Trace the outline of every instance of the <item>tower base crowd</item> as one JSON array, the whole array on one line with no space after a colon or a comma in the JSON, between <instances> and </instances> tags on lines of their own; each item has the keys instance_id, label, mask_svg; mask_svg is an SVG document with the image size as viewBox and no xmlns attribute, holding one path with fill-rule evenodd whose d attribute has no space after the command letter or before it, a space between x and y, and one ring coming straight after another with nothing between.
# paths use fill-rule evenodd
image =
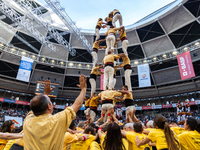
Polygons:
<instances>
[{"instance_id":1,"label":"tower base crowd","mask_svg":"<svg viewBox=\"0 0 200 150\"><path fill-rule=\"evenodd\" d=\"M142 123L135 115L135 110L130 77L132 70L127 51L128 42L122 20L122 15L118 10L114 9L105 19L106 23L99 18L95 29L96 37L93 47L92 55L93 57L93 68L91 72L89 81L91 85L91 96L86 98L87 83L84 75L80 75L78 87L81 89L80 93L72 105L60 112L53 115L53 105L48 95L55 89L50 86L50 80L45 80L44 87L44 94L35 96L30 102L30 111L27 115L23 123L23 127L15 127L14 122L10 120L4 122L0 129L0 150L85 150L169 150L200 150L200 123L195 119L190 116L189 105L186 109L187 113L183 113L182 105L179 103L177 107L178 123L184 125L184 127L178 126L176 122L168 123L166 118L160 114L155 115L153 120L149 120L146 124ZM124 102L126 109L126 120L124 124L117 119L114 109L115 104L120 101ZM119 90L115 89L116 78L115 77L117 69L121 67L124 69L125 85ZM87 120L86 122L80 121L77 125L74 121L77 112L82 106L85 101L85 113ZM96 77L104 73L104 90L97 94L96 91ZM98 60L97 54L100 47L105 49L105 56L102 61L103 65L97 64ZM116 43L121 40L123 53L119 54L113 54ZM102 27L108 29L105 34L106 38L100 40L99 31ZM101 117L96 119L97 107L100 103L102 106ZM100 41L106 41L106 47L99 46ZM116 65L116 61L121 58L123 60L122 64ZM120 39L116 39L116 34L118 30ZM116 28L116 22L119 21L120 27ZM104 71L99 70L104 67Z\"/></svg>"}]
</instances>

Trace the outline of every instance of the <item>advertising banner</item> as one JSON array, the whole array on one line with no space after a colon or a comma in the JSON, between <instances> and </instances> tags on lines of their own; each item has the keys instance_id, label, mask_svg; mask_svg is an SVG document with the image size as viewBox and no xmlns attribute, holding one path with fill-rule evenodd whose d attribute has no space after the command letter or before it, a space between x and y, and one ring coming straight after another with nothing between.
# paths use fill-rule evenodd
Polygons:
<instances>
[{"instance_id":1,"label":"advertising banner","mask_svg":"<svg viewBox=\"0 0 200 150\"><path fill-rule=\"evenodd\" d=\"M142 107L135 107L136 110L142 110Z\"/></svg>"},{"instance_id":2,"label":"advertising banner","mask_svg":"<svg viewBox=\"0 0 200 150\"><path fill-rule=\"evenodd\" d=\"M17 100L16 99L15 104L26 105L30 105L30 102Z\"/></svg>"},{"instance_id":3,"label":"advertising banner","mask_svg":"<svg viewBox=\"0 0 200 150\"><path fill-rule=\"evenodd\" d=\"M152 106L142 106L142 110L147 110L152 109Z\"/></svg>"},{"instance_id":4,"label":"advertising banner","mask_svg":"<svg viewBox=\"0 0 200 150\"><path fill-rule=\"evenodd\" d=\"M4 102L4 98L1 98L0 96L0 102Z\"/></svg>"},{"instance_id":5,"label":"advertising banner","mask_svg":"<svg viewBox=\"0 0 200 150\"><path fill-rule=\"evenodd\" d=\"M171 108L172 106L172 104L165 104L161 106L163 107L161 108Z\"/></svg>"},{"instance_id":6,"label":"advertising banner","mask_svg":"<svg viewBox=\"0 0 200 150\"><path fill-rule=\"evenodd\" d=\"M151 107L153 108L151 109L161 109L162 107L162 105L155 105Z\"/></svg>"},{"instance_id":7,"label":"advertising banner","mask_svg":"<svg viewBox=\"0 0 200 150\"><path fill-rule=\"evenodd\" d=\"M4 102L9 103L15 103L15 100L10 99L6 99L5 97Z\"/></svg>"},{"instance_id":8,"label":"advertising banner","mask_svg":"<svg viewBox=\"0 0 200 150\"><path fill-rule=\"evenodd\" d=\"M9 116L5 116L4 120L7 121L8 120L12 120L15 124L15 126L19 127L23 125L23 118L21 117L15 117Z\"/></svg>"},{"instance_id":9,"label":"advertising banner","mask_svg":"<svg viewBox=\"0 0 200 150\"><path fill-rule=\"evenodd\" d=\"M185 52L179 55L177 55L177 59L179 67L180 74L181 76L181 80L183 80L193 77L195 77L195 74L191 58L190 52L188 51L186 52Z\"/></svg>"},{"instance_id":10,"label":"advertising banner","mask_svg":"<svg viewBox=\"0 0 200 150\"><path fill-rule=\"evenodd\" d=\"M19 68L18 73L16 79L27 82L29 82L29 80L30 76L33 63L33 60L29 58L22 56L21 62Z\"/></svg>"},{"instance_id":11,"label":"advertising banner","mask_svg":"<svg viewBox=\"0 0 200 150\"><path fill-rule=\"evenodd\" d=\"M145 65L138 65L137 67L138 71L138 75L139 87L146 87L151 86L151 82L149 69L149 65L147 64L143 64Z\"/></svg>"}]
</instances>

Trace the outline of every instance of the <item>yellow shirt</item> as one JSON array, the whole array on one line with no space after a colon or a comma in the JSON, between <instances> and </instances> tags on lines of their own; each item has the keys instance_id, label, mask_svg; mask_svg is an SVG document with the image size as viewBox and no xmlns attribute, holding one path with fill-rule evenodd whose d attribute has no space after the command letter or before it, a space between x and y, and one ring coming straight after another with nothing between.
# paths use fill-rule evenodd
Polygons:
<instances>
[{"instance_id":1,"label":"yellow shirt","mask_svg":"<svg viewBox=\"0 0 200 150\"><path fill-rule=\"evenodd\" d=\"M99 42L95 41L93 44L93 48L99 49Z\"/></svg>"},{"instance_id":2,"label":"yellow shirt","mask_svg":"<svg viewBox=\"0 0 200 150\"><path fill-rule=\"evenodd\" d=\"M129 65L130 65L130 60L128 56L124 56L126 57L122 57L123 61L123 62L122 66Z\"/></svg>"},{"instance_id":3,"label":"yellow shirt","mask_svg":"<svg viewBox=\"0 0 200 150\"><path fill-rule=\"evenodd\" d=\"M127 99L132 99L133 101L132 92L128 91L130 93L128 94L124 94L123 100L124 98L124 100Z\"/></svg>"},{"instance_id":4,"label":"yellow shirt","mask_svg":"<svg viewBox=\"0 0 200 150\"><path fill-rule=\"evenodd\" d=\"M120 36L120 40L124 37L126 37L126 33L124 29L122 29Z\"/></svg>"},{"instance_id":5,"label":"yellow shirt","mask_svg":"<svg viewBox=\"0 0 200 150\"><path fill-rule=\"evenodd\" d=\"M73 120L75 119L76 115L74 111L71 107L67 107L66 109L54 115L48 114L46 114L40 115L36 117L32 112L29 112L29 113L25 119L23 127L24 131L24 137L23 135L24 145L24 150L40 150L38 149L45 150L62 150L63 147L64 137L65 134L67 129Z\"/></svg>"},{"instance_id":6,"label":"yellow shirt","mask_svg":"<svg viewBox=\"0 0 200 150\"><path fill-rule=\"evenodd\" d=\"M100 102L96 101L100 98L97 96L95 97L94 97L90 100L89 107L97 107L97 104Z\"/></svg>"},{"instance_id":7,"label":"yellow shirt","mask_svg":"<svg viewBox=\"0 0 200 150\"><path fill-rule=\"evenodd\" d=\"M103 27L102 26L103 21L99 21L97 22L97 26Z\"/></svg>"},{"instance_id":8,"label":"yellow shirt","mask_svg":"<svg viewBox=\"0 0 200 150\"><path fill-rule=\"evenodd\" d=\"M154 130L156 130L156 128L147 128L144 130L150 131L150 132Z\"/></svg>"},{"instance_id":9,"label":"yellow shirt","mask_svg":"<svg viewBox=\"0 0 200 150\"><path fill-rule=\"evenodd\" d=\"M184 132L178 135L179 140L181 145L181 149L184 150L200 150L200 133L196 131L186 131L188 132Z\"/></svg>"},{"instance_id":10,"label":"yellow shirt","mask_svg":"<svg viewBox=\"0 0 200 150\"><path fill-rule=\"evenodd\" d=\"M88 107L90 102L90 99L89 99L85 101L85 107Z\"/></svg>"},{"instance_id":11,"label":"yellow shirt","mask_svg":"<svg viewBox=\"0 0 200 150\"><path fill-rule=\"evenodd\" d=\"M140 140L142 140L146 138L148 136L146 135L142 133L143 134L132 132L127 132L126 135L127 140L131 142L133 147L131 148L134 150L143 150L146 148L144 147L149 147L149 148L151 147L147 144L143 145L139 147L137 146L135 142L136 136L138 136Z\"/></svg>"},{"instance_id":12,"label":"yellow shirt","mask_svg":"<svg viewBox=\"0 0 200 150\"><path fill-rule=\"evenodd\" d=\"M23 147L24 147L24 145L23 138L19 138L21 139L17 139L15 143Z\"/></svg>"},{"instance_id":13,"label":"yellow shirt","mask_svg":"<svg viewBox=\"0 0 200 150\"><path fill-rule=\"evenodd\" d=\"M112 22L113 18L112 18L108 16L108 17L105 18L105 20L108 24L108 22Z\"/></svg>"},{"instance_id":14,"label":"yellow shirt","mask_svg":"<svg viewBox=\"0 0 200 150\"><path fill-rule=\"evenodd\" d=\"M170 129L172 130L178 135L182 133L188 131L184 129L185 128L177 127L171 127Z\"/></svg>"},{"instance_id":15,"label":"yellow shirt","mask_svg":"<svg viewBox=\"0 0 200 150\"><path fill-rule=\"evenodd\" d=\"M101 149L99 145L96 141L93 141L90 145L90 150L101 150Z\"/></svg>"},{"instance_id":16,"label":"yellow shirt","mask_svg":"<svg viewBox=\"0 0 200 150\"><path fill-rule=\"evenodd\" d=\"M126 139L122 138L123 146L124 144L125 149L123 148L125 150L129 150L128 143L128 141ZM103 150L104 150L103 147L103 143L106 135L104 133L101 137L100 141L102 149Z\"/></svg>"},{"instance_id":17,"label":"yellow shirt","mask_svg":"<svg viewBox=\"0 0 200 150\"><path fill-rule=\"evenodd\" d=\"M77 127L76 130L79 131L83 131L85 130L79 127Z\"/></svg>"},{"instance_id":18,"label":"yellow shirt","mask_svg":"<svg viewBox=\"0 0 200 150\"><path fill-rule=\"evenodd\" d=\"M116 12L120 12L116 9L111 12L113 12L113 16L114 16Z\"/></svg>"},{"instance_id":19,"label":"yellow shirt","mask_svg":"<svg viewBox=\"0 0 200 150\"><path fill-rule=\"evenodd\" d=\"M79 140L79 136L76 134L72 134L68 132L66 132L65 135L64 139L63 150L67 150L68 145L71 143L77 142Z\"/></svg>"},{"instance_id":20,"label":"yellow shirt","mask_svg":"<svg viewBox=\"0 0 200 150\"><path fill-rule=\"evenodd\" d=\"M79 141L75 143L72 143L71 146L71 150L88 150L89 147L91 143L95 140L95 136L91 135L89 135L89 139L88 139L85 141ZM80 134L81 136L83 135L81 134Z\"/></svg>"},{"instance_id":21,"label":"yellow shirt","mask_svg":"<svg viewBox=\"0 0 200 150\"><path fill-rule=\"evenodd\" d=\"M4 149L2 150L9 150L14 143L15 143L16 139L14 140L9 140L6 145Z\"/></svg>"},{"instance_id":22,"label":"yellow shirt","mask_svg":"<svg viewBox=\"0 0 200 150\"><path fill-rule=\"evenodd\" d=\"M153 130L149 133L147 137L152 141L155 141L156 142L156 146L157 150L159 150L163 149L168 148L167 142L165 137L164 130L160 129L157 129Z\"/></svg>"},{"instance_id":23,"label":"yellow shirt","mask_svg":"<svg viewBox=\"0 0 200 150\"><path fill-rule=\"evenodd\" d=\"M0 140L0 150L3 150L4 149L6 145L9 140L1 139Z\"/></svg>"},{"instance_id":24,"label":"yellow shirt","mask_svg":"<svg viewBox=\"0 0 200 150\"><path fill-rule=\"evenodd\" d=\"M108 62L112 62L114 65L114 60L117 59L121 58L119 57L121 56L114 54L115 55L111 54L108 54L110 55L106 55L103 60L104 61L102 61L104 65Z\"/></svg>"},{"instance_id":25,"label":"yellow shirt","mask_svg":"<svg viewBox=\"0 0 200 150\"><path fill-rule=\"evenodd\" d=\"M98 75L99 74L98 69L99 71L99 67L93 67L91 73L92 74Z\"/></svg>"},{"instance_id":26,"label":"yellow shirt","mask_svg":"<svg viewBox=\"0 0 200 150\"><path fill-rule=\"evenodd\" d=\"M98 97L101 97L101 100L104 100L109 99L114 100L115 98L113 97L118 97L122 95L122 93L112 90L104 90L106 91L101 91L103 92L99 93Z\"/></svg>"},{"instance_id":27,"label":"yellow shirt","mask_svg":"<svg viewBox=\"0 0 200 150\"><path fill-rule=\"evenodd\" d=\"M116 32L121 28L110 28L105 34L105 36L108 36L109 33L113 33L116 34Z\"/></svg>"}]
</instances>

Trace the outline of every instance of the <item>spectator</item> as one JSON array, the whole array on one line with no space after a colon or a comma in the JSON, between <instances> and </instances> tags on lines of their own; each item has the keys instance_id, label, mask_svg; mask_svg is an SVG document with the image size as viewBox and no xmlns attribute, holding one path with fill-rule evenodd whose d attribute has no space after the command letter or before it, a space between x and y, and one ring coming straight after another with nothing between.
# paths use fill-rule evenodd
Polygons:
<instances>
[{"instance_id":1,"label":"spectator","mask_svg":"<svg viewBox=\"0 0 200 150\"><path fill-rule=\"evenodd\" d=\"M121 133L120 126L116 123L110 123L108 126L107 130L107 134L102 133L100 128L98 131L99 136L101 143L102 149L107 150L128 150L128 142L123 138Z\"/></svg>"},{"instance_id":2,"label":"spectator","mask_svg":"<svg viewBox=\"0 0 200 150\"><path fill-rule=\"evenodd\" d=\"M159 150L165 149L172 150L178 150L179 140L174 137L174 133L171 131L169 126L167 122L166 123L166 118L160 114L154 116L154 122L156 129L151 131L146 138L141 141L138 136L135 141L136 141L136 145L139 146L144 145L152 141L156 143L156 148Z\"/></svg>"},{"instance_id":3,"label":"spectator","mask_svg":"<svg viewBox=\"0 0 200 150\"><path fill-rule=\"evenodd\" d=\"M68 107L64 110L54 115L52 115L53 111L53 107L52 103L50 99L47 95L53 90L53 88L51 89L49 80L45 81L44 88L44 94L36 96L31 100L30 107L32 111L26 116L24 123L24 138L23 136L24 144L24 149L27 150L27 149L36 150L40 149L43 150L60 150L63 148L64 136L66 131L71 123L74 118L75 120L76 113L80 108L81 107L86 94L86 89L87 87L86 82L86 78L82 74L79 79L79 81L80 85L78 85L81 89L81 91L79 95L72 106Z\"/></svg>"},{"instance_id":4,"label":"spectator","mask_svg":"<svg viewBox=\"0 0 200 150\"><path fill-rule=\"evenodd\" d=\"M188 117L185 122L184 126L185 130L189 131L187 132L183 132L182 134L178 135L178 139L179 138L182 150L199 150L200 148L200 123L196 122L198 121L191 117Z\"/></svg>"}]
</instances>

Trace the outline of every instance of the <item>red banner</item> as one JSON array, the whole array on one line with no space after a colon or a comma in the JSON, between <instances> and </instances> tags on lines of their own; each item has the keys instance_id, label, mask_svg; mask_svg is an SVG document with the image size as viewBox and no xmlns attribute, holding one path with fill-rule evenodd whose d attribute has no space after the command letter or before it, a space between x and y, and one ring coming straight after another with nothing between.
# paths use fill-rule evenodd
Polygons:
<instances>
[{"instance_id":1,"label":"red banner","mask_svg":"<svg viewBox=\"0 0 200 150\"><path fill-rule=\"evenodd\" d=\"M17 100L16 99L15 104L26 105L30 105L30 102Z\"/></svg>"},{"instance_id":2,"label":"red banner","mask_svg":"<svg viewBox=\"0 0 200 150\"><path fill-rule=\"evenodd\" d=\"M104 74L101 74L100 89L101 90L103 90L104 78ZM104 72L104 69L101 69L101 72Z\"/></svg>"},{"instance_id":3,"label":"red banner","mask_svg":"<svg viewBox=\"0 0 200 150\"><path fill-rule=\"evenodd\" d=\"M0 102L4 102L4 98L1 98L0 96Z\"/></svg>"},{"instance_id":4,"label":"red banner","mask_svg":"<svg viewBox=\"0 0 200 150\"><path fill-rule=\"evenodd\" d=\"M190 52L188 51L186 52L185 52L179 55L177 55L177 59L179 66L179 68L182 81L183 80L193 77L195 77L195 74L191 58Z\"/></svg>"},{"instance_id":5,"label":"red banner","mask_svg":"<svg viewBox=\"0 0 200 150\"><path fill-rule=\"evenodd\" d=\"M172 104L166 104L161 106L163 107L161 108L171 108L172 106Z\"/></svg>"},{"instance_id":6,"label":"red banner","mask_svg":"<svg viewBox=\"0 0 200 150\"><path fill-rule=\"evenodd\" d=\"M152 109L152 106L142 106L142 110L145 110Z\"/></svg>"},{"instance_id":7,"label":"red banner","mask_svg":"<svg viewBox=\"0 0 200 150\"><path fill-rule=\"evenodd\" d=\"M196 102L195 101L191 101L190 100L189 105L196 105ZM186 103L186 102L183 103L185 107Z\"/></svg>"}]
</instances>

